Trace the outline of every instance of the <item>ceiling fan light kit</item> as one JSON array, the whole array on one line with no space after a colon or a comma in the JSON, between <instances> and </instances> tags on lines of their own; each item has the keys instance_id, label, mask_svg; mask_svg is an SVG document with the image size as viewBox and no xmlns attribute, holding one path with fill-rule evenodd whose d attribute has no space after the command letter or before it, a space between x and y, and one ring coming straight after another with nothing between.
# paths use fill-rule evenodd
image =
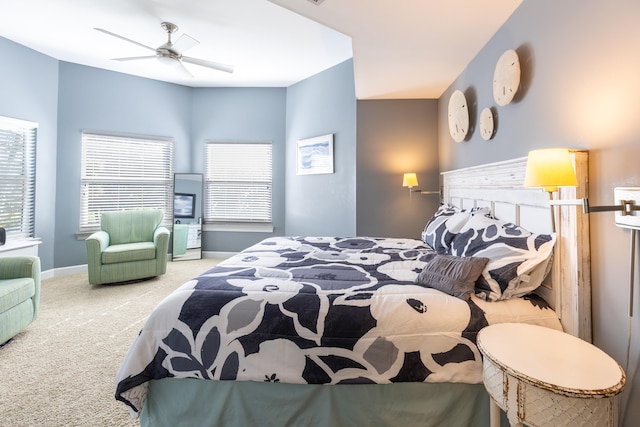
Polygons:
<instances>
[{"instance_id":1,"label":"ceiling fan light kit","mask_svg":"<svg viewBox=\"0 0 640 427\"><path fill-rule=\"evenodd\" d=\"M175 43L172 42L171 35L178 30L177 25L166 21L161 23L161 27L167 34L167 42L154 49L148 46L133 40L101 28L95 28L96 30L106 34L129 42L155 52L155 56L143 56L119 58L114 58L114 60L123 61L130 61L156 58L163 64L180 69L182 72L191 77L194 77L184 66L183 61L192 64L229 73L233 73L233 66L191 57L183 56L183 52L199 44L197 40L191 37L186 34L182 34Z\"/></svg>"}]
</instances>

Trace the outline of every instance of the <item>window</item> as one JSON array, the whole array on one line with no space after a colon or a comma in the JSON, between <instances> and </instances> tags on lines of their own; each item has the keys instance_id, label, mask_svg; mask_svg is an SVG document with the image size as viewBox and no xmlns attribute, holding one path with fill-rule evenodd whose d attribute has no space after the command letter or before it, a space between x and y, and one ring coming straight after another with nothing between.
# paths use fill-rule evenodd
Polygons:
<instances>
[{"instance_id":1,"label":"window","mask_svg":"<svg viewBox=\"0 0 640 427\"><path fill-rule=\"evenodd\" d=\"M213 222L240 223L271 223L272 219L272 143L234 143L208 142L206 146L205 161L205 221Z\"/></svg>"},{"instance_id":2,"label":"window","mask_svg":"<svg viewBox=\"0 0 640 427\"><path fill-rule=\"evenodd\" d=\"M0 225L6 229L8 235L16 239L34 237L35 221L35 168L36 154L37 124L33 123L4 117L0 117Z\"/></svg>"},{"instance_id":3,"label":"window","mask_svg":"<svg viewBox=\"0 0 640 427\"><path fill-rule=\"evenodd\" d=\"M174 144L171 139L151 137L139 137L82 132L82 150L80 231L91 231L99 228L101 213L105 211L114 211L128 209L149 208L160 209L165 212L164 224L170 224L172 220L174 157Z\"/></svg>"}]
</instances>

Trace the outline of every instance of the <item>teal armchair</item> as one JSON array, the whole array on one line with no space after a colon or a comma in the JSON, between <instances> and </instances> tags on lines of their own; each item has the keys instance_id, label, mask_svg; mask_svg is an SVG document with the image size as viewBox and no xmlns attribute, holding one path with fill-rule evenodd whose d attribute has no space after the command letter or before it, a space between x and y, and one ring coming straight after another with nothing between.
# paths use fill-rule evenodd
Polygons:
<instances>
[{"instance_id":1,"label":"teal armchair","mask_svg":"<svg viewBox=\"0 0 640 427\"><path fill-rule=\"evenodd\" d=\"M102 212L101 221L101 230L94 233L86 239L88 262L89 284L98 284L117 283L159 276L166 272L169 238L170 231L162 225L163 214L162 210L129 210L125 211Z\"/></svg>"},{"instance_id":2,"label":"teal armchair","mask_svg":"<svg viewBox=\"0 0 640 427\"><path fill-rule=\"evenodd\" d=\"M4 343L26 328L37 317L40 303L41 281L40 277L41 271L39 257L17 256L15 257L0 257L0 344Z\"/></svg>"}]
</instances>

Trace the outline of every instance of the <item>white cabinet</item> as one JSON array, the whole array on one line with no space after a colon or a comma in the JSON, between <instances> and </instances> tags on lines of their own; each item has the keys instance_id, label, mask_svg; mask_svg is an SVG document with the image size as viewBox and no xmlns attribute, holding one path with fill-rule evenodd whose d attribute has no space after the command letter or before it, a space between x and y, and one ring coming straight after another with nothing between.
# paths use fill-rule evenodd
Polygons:
<instances>
[{"instance_id":1,"label":"white cabinet","mask_svg":"<svg viewBox=\"0 0 640 427\"><path fill-rule=\"evenodd\" d=\"M37 239L25 239L23 240L8 240L4 245L0 246L0 257L21 256L38 256L38 245L41 244L41 241Z\"/></svg>"}]
</instances>

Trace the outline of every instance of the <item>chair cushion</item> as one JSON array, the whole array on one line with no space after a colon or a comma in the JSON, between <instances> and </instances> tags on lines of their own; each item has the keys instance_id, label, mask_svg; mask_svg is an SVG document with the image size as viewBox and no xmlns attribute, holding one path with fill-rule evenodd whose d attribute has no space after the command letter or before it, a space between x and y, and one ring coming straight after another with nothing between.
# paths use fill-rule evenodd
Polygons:
<instances>
[{"instance_id":1,"label":"chair cushion","mask_svg":"<svg viewBox=\"0 0 640 427\"><path fill-rule=\"evenodd\" d=\"M107 232L110 237L110 244L115 245L139 242L152 242L156 228L161 224L163 217L163 212L160 210L154 210L149 209L145 210L109 211L101 213L101 229Z\"/></svg>"},{"instance_id":2,"label":"chair cushion","mask_svg":"<svg viewBox=\"0 0 640 427\"><path fill-rule=\"evenodd\" d=\"M33 278L18 278L16 279L8 279L0 280L0 313L6 311L11 308L32 297L35 295L35 283Z\"/></svg>"},{"instance_id":3,"label":"chair cushion","mask_svg":"<svg viewBox=\"0 0 640 427\"><path fill-rule=\"evenodd\" d=\"M153 260L156 256L156 249L153 242L140 242L138 243L133 243L114 245L108 246L102 253L102 264L109 264L127 262L146 260Z\"/></svg>"}]
</instances>

